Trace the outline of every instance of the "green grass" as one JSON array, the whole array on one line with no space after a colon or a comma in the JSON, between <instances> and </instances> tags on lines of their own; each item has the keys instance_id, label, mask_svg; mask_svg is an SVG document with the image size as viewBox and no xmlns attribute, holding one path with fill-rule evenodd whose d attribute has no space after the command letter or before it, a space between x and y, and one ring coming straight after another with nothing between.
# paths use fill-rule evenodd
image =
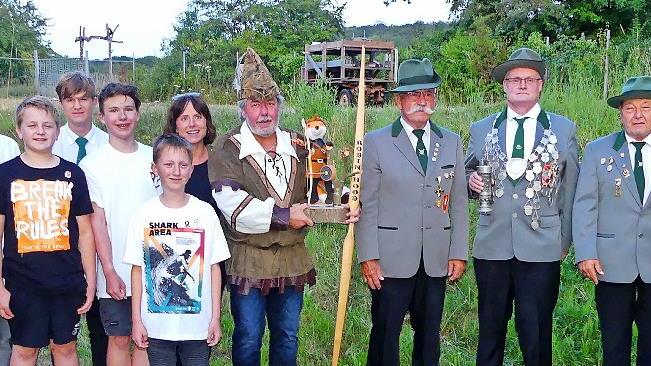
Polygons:
<instances>
[{"instance_id":1,"label":"green grass","mask_svg":"<svg viewBox=\"0 0 651 366\"><path fill-rule=\"evenodd\" d=\"M315 259L318 275L318 284L306 291L300 334L299 364L304 365L329 365L336 312L341 248L345 233L344 226L321 225L311 230L307 239L309 248ZM571 254L562 264L560 297L556 308L554 327L554 365L599 365L601 356L598 321L594 305L593 286L581 277L573 265L573 259ZM441 332L442 340L442 365L473 365L477 343L478 326L477 319L477 292L471 262L465 276L456 284L448 287L445 309ZM545 92L542 105L549 110L568 116L578 124L578 139L582 147L588 141L619 128L618 114L600 99L600 93L578 87L554 88ZM370 295L360 277L358 266L354 267L351 285L348 311L341 356L341 365L364 365L370 326ZM467 143L469 125L487 114L500 110L503 106L478 102L463 106L438 106L433 119L443 126L461 134ZM353 108L337 108L330 123L329 136L338 148L352 145L354 132L355 112ZM166 104L145 104L142 108L141 122L137 134L139 141L149 143L161 131L166 113ZM232 327L227 294L224 299L223 318L224 337L213 352L212 365L229 365ZM372 130L391 123L399 115L395 107L367 108L367 130ZM214 121L220 134L238 124L235 108L230 106L215 106L211 108ZM12 109L17 101L0 99L0 133L13 135ZM505 365L523 365L514 328L511 323L509 327ZM406 321L401 337L401 364L410 364L412 333ZM288 105L283 112L281 125L298 129L301 117ZM85 330L78 342L83 365L90 365L87 338ZM470 209L473 224L476 219L476 209L473 203ZM268 339L266 339L263 350L265 363ZM340 173L348 171L349 167L339 166ZM590 90L600 90L593 86Z\"/></svg>"}]
</instances>

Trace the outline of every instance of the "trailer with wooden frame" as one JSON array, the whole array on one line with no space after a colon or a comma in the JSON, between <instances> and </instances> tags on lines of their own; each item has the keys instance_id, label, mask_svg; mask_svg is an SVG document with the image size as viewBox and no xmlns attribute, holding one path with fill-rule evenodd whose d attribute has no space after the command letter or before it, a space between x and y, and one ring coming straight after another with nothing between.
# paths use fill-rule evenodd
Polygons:
<instances>
[{"instance_id":1,"label":"trailer with wooden frame","mask_svg":"<svg viewBox=\"0 0 651 366\"><path fill-rule=\"evenodd\" d=\"M366 104L384 104L388 98L386 92L389 88L389 84L395 83L397 76L398 52L393 42L361 39L353 39L330 42L313 43L305 46L304 59L304 65L301 71L302 80L312 84L321 78L336 89L338 102L342 105L352 105L357 98L360 73L360 56L364 45L367 63L365 71L366 91Z\"/></svg>"}]
</instances>

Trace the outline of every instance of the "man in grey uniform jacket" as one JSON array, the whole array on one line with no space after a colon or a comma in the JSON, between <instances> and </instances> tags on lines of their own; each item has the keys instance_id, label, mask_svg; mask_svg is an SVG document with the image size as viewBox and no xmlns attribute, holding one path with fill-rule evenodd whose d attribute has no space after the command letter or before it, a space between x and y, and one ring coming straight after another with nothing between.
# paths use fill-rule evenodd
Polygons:
<instances>
[{"instance_id":1,"label":"man in grey uniform jacket","mask_svg":"<svg viewBox=\"0 0 651 366\"><path fill-rule=\"evenodd\" d=\"M474 266L478 289L479 337L477 365L503 365L507 325L515 305L515 323L524 362L526 366L552 365L552 315L558 296L560 276L560 261L567 252L571 242L571 212L578 172L578 148L575 136L576 125L565 117L544 111L538 103L546 74L546 64L537 53L527 48L522 48L515 51L507 61L495 67L492 72L493 78L502 84L506 95L506 109L473 124L470 129L471 138L466 159L466 166L470 196L474 199L483 188L482 180L475 171L478 165L491 165L494 184L491 188L493 194L492 213L479 215L473 251Z\"/></svg>"},{"instance_id":2,"label":"man in grey uniform jacket","mask_svg":"<svg viewBox=\"0 0 651 366\"><path fill-rule=\"evenodd\" d=\"M462 142L459 135L441 127L429 120L436 103L437 88L441 82L430 61L410 59L403 62L398 71L399 86L392 91L401 115L393 124L367 134L365 138L361 188L362 214L356 228L358 255L364 280L370 288L372 297L371 312L373 325L370 336L367 365L399 365L399 336L405 315L409 310L414 336L412 365L439 365L439 333L444 301L446 278L451 281L459 279L463 273L467 259L468 241L468 225L467 192L464 173Z\"/></svg>"},{"instance_id":3,"label":"man in grey uniform jacket","mask_svg":"<svg viewBox=\"0 0 651 366\"><path fill-rule=\"evenodd\" d=\"M603 365L627 366L631 364L632 322L636 323L638 328L637 365L651 365L651 209L648 202L651 180L651 76L630 78L623 87L622 93L607 100L608 105L618 109L623 129L589 143L586 147L574 203L573 226L577 263L582 273L596 284L595 299L600 322L603 351Z\"/></svg>"}]
</instances>

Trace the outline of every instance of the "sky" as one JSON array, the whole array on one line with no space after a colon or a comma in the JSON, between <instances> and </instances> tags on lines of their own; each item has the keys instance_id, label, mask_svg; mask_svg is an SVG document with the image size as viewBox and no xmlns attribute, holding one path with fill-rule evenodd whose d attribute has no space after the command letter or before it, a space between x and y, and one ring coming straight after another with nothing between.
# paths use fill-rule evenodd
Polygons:
<instances>
[{"instance_id":1,"label":"sky","mask_svg":"<svg viewBox=\"0 0 651 366\"><path fill-rule=\"evenodd\" d=\"M79 57L79 43L73 41L79 34L79 26L86 26L86 36L97 35L106 36L106 23L112 28L119 24L113 39L125 43L113 43L113 55L142 57L147 55L162 56L161 45L164 39L171 39L174 34L173 27L179 14L183 12L187 6L188 0L54 0L32 0L42 15L49 19L49 23L47 38L55 52L66 56ZM380 22L389 25L411 24L417 21L430 22L448 20L449 6L444 0L411 0L411 5L401 0L388 6L384 5L383 0L334 0L339 3L347 2L343 15L345 26L373 25ZM84 45L91 59L104 58L108 55L107 41L93 40Z\"/></svg>"}]
</instances>

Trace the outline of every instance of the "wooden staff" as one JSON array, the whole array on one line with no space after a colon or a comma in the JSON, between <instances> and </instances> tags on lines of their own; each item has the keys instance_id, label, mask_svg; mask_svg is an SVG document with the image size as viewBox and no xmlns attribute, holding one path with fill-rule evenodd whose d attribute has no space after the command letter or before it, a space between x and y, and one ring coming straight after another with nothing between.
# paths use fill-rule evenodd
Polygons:
<instances>
[{"instance_id":1,"label":"wooden staff","mask_svg":"<svg viewBox=\"0 0 651 366\"><path fill-rule=\"evenodd\" d=\"M344 241L342 253L339 294L333 347L332 366L337 366L339 358L347 305L350 284L352 263L354 247L354 224L349 224L348 231ZM365 110L365 47L362 45L361 54L361 59L357 106L354 153L349 204L351 211L356 210L359 206L359 198L361 183L361 176L363 148Z\"/></svg>"}]
</instances>

